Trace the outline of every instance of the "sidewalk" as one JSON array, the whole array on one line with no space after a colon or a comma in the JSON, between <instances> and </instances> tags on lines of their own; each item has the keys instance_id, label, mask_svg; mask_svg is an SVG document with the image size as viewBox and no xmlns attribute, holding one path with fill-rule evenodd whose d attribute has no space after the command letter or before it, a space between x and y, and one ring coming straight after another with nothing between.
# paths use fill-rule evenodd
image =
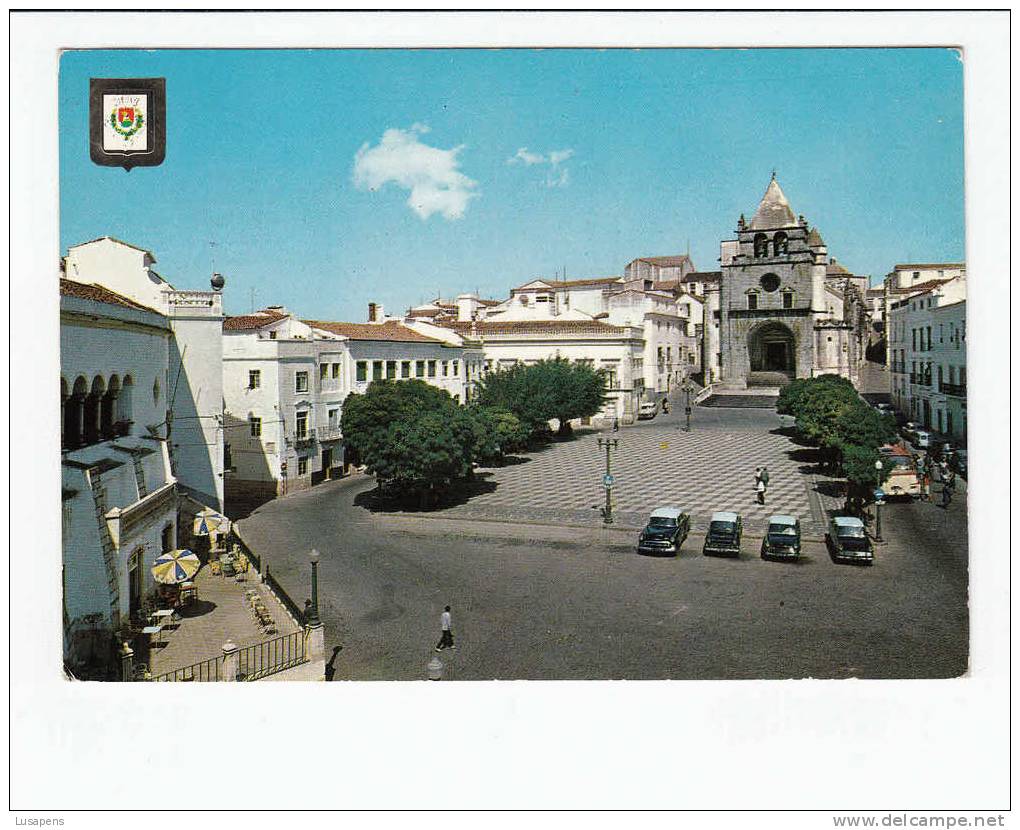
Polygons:
<instances>
[{"instance_id":1,"label":"sidewalk","mask_svg":"<svg viewBox=\"0 0 1020 830\"><path fill-rule=\"evenodd\" d=\"M198 598L191 606L181 609L179 622L174 626L166 627L162 633L162 647L154 645L150 648L148 660L149 672L154 676L222 655L222 645L229 640L240 646L266 641L299 630L298 626L268 588L262 584L255 570L249 570L244 582L236 582L234 578L214 575L206 565L196 575L194 581L198 591ZM247 590L258 590L277 627L279 633L265 636L253 620L245 600ZM147 660L144 656L139 655L139 660Z\"/></svg>"}]
</instances>

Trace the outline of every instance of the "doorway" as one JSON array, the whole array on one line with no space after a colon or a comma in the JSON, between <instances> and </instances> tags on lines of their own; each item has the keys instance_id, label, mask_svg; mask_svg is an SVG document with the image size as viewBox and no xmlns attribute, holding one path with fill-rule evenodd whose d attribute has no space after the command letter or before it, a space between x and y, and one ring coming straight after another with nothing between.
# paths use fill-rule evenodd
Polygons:
<instances>
[{"instance_id":1,"label":"doorway","mask_svg":"<svg viewBox=\"0 0 1020 830\"><path fill-rule=\"evenodd\" d=\"M143 548L138 548L131 555L129 562L128 579L129 612L130 618L135 618L142 605L142 572Z\"/></svg>"}]
</instances>

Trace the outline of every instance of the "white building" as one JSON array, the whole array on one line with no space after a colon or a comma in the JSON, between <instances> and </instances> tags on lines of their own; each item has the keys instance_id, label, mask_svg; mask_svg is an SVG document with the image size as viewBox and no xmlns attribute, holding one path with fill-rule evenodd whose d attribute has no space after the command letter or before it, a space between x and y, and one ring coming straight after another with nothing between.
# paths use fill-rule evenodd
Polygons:
<instances>
[{"instance_id":1,"label":"white building","mask_svg":"<svg viewBox=\"0 0 1020 830\"><path fill-rule=\"evenodd\" d=\"M892 306L911 294L924 291L947 280L966 275L966 264L959 262L932 262L927 263L906 263L896 264L891 272L883 280L883 320L888 321ZM891 365L893 358L887 337L886 350L886 364Z\"/></svg>"},{"instance_id":2,"label":"white building","mask_svg":"<svg viewBox=\"0 0 1020 830\"><path fill-rule=\"evenodd\" d=\"M615 276L572 280L537 279L511 289L509 299L499 305L479 307L471 294L458 297L459 331L467 330L463 324L471 321L487 324L479 329L487 362L493 366L516 358L509 352L514 332L520 337L520 361L534 361L538 352L544 357L571 354L594 365L616 367L622 350L629 354L634 330L641 331L642 353L638 363L627 370L627 386L619 388L613 398L619 401L607 410L607 415L628 422L635 407L629 397L656 399L670 392L689 374L698 362L695 334L690 325L690 304L677 302L678 292L657 286L651 277L624 278ZM581 330L600 333L595 353L585 354L573 334ZM640 261L648 273L656 272L649 262L674 258L649 258ZM602 353L605 344L614 339L619 341L610 347L611 355ZM493 331L498 331L499 348L491 347ZM557 336L564 334L563 349L558 346ZM447 323L438 318L433 321L443 326ZM614 370L617 379L624 374Z\"/></svg>"},{"instance_id":3,"label":"white building","mask_svg":"<svg viewBox=\"0 0 1020 830\"><path fill-rule=\"evenodd\" d=\"M368 324L297 319L282 306L273 306L252 314L226 318L222 326L224 418L230 467L227 477L227 497L233 514L268 500L340 476L351 461L344 448L340 426L343 402L350 393L364 393L373 380L420 379L446 391L461 404L468 398L469 375L477 377L481 368L480 352L473 352L448 331L436 330L443 336L431 336L386 316L382 308L372 303Z\"/></svg>"},{"instance_id":4,"label":"white building","mask_svg":"<svg viewBox=\"0 0 1020 830\"><path fill-rule=\"evenodd\" d=\"M282 494L342 475L344 459L340 428L340 409L350 386L347 350L343 338L313 329L278 305L252 314L226 318L222 325L222 379L226 451L229 467L226 478L226 495L230 513L237 513Z\"/></svg>"},{"instance_id":5,"label":"white building","mask_svg":"<svg viewBox=\"0 0 1020 830\"><path fill-rule=\"evenodd\" d=\"M621 423L630 423L636 418L637 408L644 392L644 344L643 328L615 326L598 320L563 320L499 321L485 320L473 323L461 322L447 324L454 330L478 339L484 351L486 372L509 368L519 363L530 365L543 360L559 358L582 363L606 373L608 399L602 412L594 418L596 423L607 423L617 418Z\"/></svg>"},{"instance_id":6,"label":"white building","mask_svg":"<svg viewBox=\"0 0 1020 830\"><path fill-rule=\"evenodd\" d=\"M167 421L172 465L180 484L200 502L221 510L223 505L222 358L222 278L214 274L212 291L177 290L153 269L156 259L151 252L108 236L69 248L63 263L66 278L82 284L99 285L165 315L171 334L169 344L170 362L164 390L165 411L159 422Z\"/></svg>"},{"instance_id":7,"label":"white building","mask_svg":"<svg viewBox=\"0 0 1020 830\"><path fill-rule=\"evenodd\" d=\"M201 504L222 510L222 407L220 343L222 277L214 276L212 291L178 291L152 269L156 257L150 252L108 236L71 247L61 263L61 390L65 656L71 662L106 650L111 634L126 626L154 587L150 568L160 553L192 542L188 518L197 508L180 500L178 489L189 493Z\"/></svg>"},{"instance_id":8,"label":"white building","mask_svg":"<svg viewBox=\"0 0 1020 830\"><path fill-rule=\"evenodd\" d=\"M178 499L165 436L167 378L172 334L164 314L100 286L60 279L63 610L65 660L71 664L108 656L112 636L141 607L142 599L154 588L150 570L159 553L177 547Z\"/></svg>"},{"instance_id":9,"label":"white building","mask_svg":"<svg viewBox=\"0 0 1020 830\"><path fill-rule=\"evenodd\" d=\"M955 278L921 285L916 293L906 295L892 304L887 322L891 394L893 405L908 418L931 429L965 440L966 436L966 282L965 271Z\"/></svg>"}]
</instances>

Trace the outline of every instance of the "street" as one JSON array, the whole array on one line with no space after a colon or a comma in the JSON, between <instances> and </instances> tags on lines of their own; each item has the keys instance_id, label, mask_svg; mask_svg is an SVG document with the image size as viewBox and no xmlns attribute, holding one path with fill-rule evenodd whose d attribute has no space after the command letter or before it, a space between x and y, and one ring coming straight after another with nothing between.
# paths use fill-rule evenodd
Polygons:
<instances>
[{"instance_id":1,"label":"street","mask_svg":"<svg viewBox=\"0 0 1020 830\"><path fill-rule=\"evenodd\" d=\"M758 557L762 524L746 519L742 555L738 561L703 557L698 522L677 559L636 556L636 533L622 528L604 529L593 511L583 524L554 520L541 524L520 517L498 521L498 505L492 504L485 520L470 513L471 502L424 514L396 511L373 499L374 480L358 476L270 502L240 523L242 533L300 605L310 593L309 549L320 550L319 595L328 651L340 644L336 680L421 679L439 636L439 613L450 603L457 650L442 653L446 677L457 679L667 679L842 677L951 677L966 672L968 648L966 509L963 490L946 512L934 503L898 503L883 507L883 543L871 568L833 564L819 535L804 544L802 562L766 563ZM754 418L776 418L775 414L695 410L696 436L708 444L734 428L733 419L745 421L744 447L769 435ZM656 430L675 430L668 420L657 420L618 433L624 440L660 440ZM551 469L564 469L556 455L572 453L588 438L546 448L535 456ZM495 494L533 461L495 471ZM561 482L529 495L535 504L556 500ZM712 477L703 471L677 477L692 491ZM750 499L750 487L740 478L733 499ZM652 492L641 496L648 504L671 501ZM814 479L803 476L805 491ZM711 418L724 420L711 430Z\"/></svg>"}]
</instances>

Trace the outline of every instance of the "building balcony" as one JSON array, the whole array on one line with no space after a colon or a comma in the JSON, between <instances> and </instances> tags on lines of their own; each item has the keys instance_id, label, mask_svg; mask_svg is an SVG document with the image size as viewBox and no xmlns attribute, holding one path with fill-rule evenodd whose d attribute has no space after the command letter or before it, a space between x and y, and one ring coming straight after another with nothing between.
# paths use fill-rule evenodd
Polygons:
<instances>
[{"instance_id":1,"label":"building balcony","mask_svg":"<svg viewBox=\"0 0 1020 830\"><path fill-rule=\"evenodd\" d=\"M163 292L168 310L171 314L177 309L186 309L190 313L201 311L211 316L223 316L221 292L208 291L167 290Z\"/></svg>"},{"instance_id":2,"label":"building balcony","mask_svg":"<svg viewBox=\"0 0 1020 830\"><path fill-rule=\"evenodd\" d=\"M342 438L341 429L339 425L329 425L325 426L319 426L317 429L317 434L319 441L327 441L338 440Z\"/></svg>"},{"instance_id":3,"label":"building balcony","mask_svg":"<svg viewBox=\"0 0 1020 830\"><path fill-rule=\"evenodd\" d=\"M910 383L915 385L928 386L932 385L931 375L922 373L910 373Z\"/></svg>"},{"instance_id":4,"label":"building balcony","mask_svg":"<svg viewBox=\"0 0 1020 830\"><path fill-rule=\"evenodd\" d=\"M947 395L958 397L966 398L967 394L966 384L953 384L945 382L941 382L939 385L939 391Z\"/></svg>"},{"instance_id":5,"label":"building balcony","mask_svg":"<svg viewBox=\"0 0 1020 830\"><path fill-rule=\"evenodd\" d=\"M304 432L297 432L288 437L288 441L296 448L303 448L308 447L315 443L315 435L314 431L308 431Z\"/></svg>"}]
</instances>

